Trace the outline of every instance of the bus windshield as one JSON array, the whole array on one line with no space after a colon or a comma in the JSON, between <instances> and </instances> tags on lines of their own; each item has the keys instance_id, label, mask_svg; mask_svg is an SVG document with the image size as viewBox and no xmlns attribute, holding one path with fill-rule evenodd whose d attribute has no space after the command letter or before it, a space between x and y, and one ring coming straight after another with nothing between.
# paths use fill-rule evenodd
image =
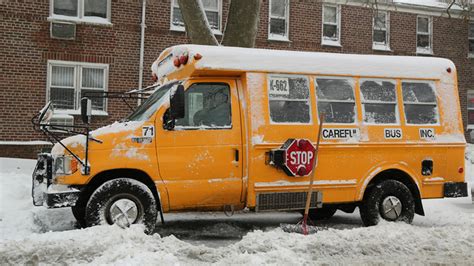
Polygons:
<instances>
[{"instance_id":1,"label":"bus windshield","mask_svg":"<svg viewBox=\"0 0 474 266\"><path fill-rule=\"evenodd\" d=\"M165 84L160 87L146 100L131 114L130 114L126 120L131 121L144 121L150 118L152 114L153 114L166 98L165 95L169 95L170 88L178 84L179 81L175 81L170 83Z\"/></svg>"}]
</instances>

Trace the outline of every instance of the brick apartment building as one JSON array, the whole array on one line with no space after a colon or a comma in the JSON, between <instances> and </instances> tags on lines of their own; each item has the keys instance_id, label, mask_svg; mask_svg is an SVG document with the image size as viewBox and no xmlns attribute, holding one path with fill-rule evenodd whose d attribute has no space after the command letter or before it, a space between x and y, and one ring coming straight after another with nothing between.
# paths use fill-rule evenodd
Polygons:
<instances>
[{"instance_id":1,"label":"brick apartment building","mask_svg":"<svg viewBox=\"0 0 474 266\"><path fill-rule=\"evenodd\" d=\"M0 0L0 157L35 157L36 152L46 145L46 138L32 129L30 119L45 103L51 100L59 114L55 119L69 123L78 119L80 94L87 91L123 92L140 86L140 73L143 73L143 86L152 84L150 66L164 48L177 44L188 43L182 20L176 0L147 0L145 7L142 0ZM452 10L450 19L442 5L424 5L415 3L424 1L396 1L390 4L378 6L378 10L365 6L359 1L262 0L262 5L256 47L263 48L346 53L445 57L451 59L457 65L463 120L468 138L468 130L474 130L474 23L460 18L458 11ZM130 111L123 103L117 100L95 100L93 114L96 127L120 119ZM211 27L219 39L225 25L230 0L202 0ZM143 70L140 69L141 40L144 36L143 49ZM142 13L144 9L146 27L142 36Z\"/></svg>"}]
</instances>

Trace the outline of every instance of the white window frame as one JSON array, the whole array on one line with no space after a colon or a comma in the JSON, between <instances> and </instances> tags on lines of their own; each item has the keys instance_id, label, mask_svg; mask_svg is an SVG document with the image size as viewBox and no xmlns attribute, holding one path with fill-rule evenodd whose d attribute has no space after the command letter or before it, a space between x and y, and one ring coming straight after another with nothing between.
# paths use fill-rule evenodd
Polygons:
<instances>
[{"instance_id":1,"label":"white window frame","mask_svg":"<svg viewBox=\"0 0 474 266\"><path fill-rule=\"evenodd\" d=\"M272 0L269 0L269 9L268 30L268 39L270 40L283 41L289 41L289 17L290 1L286 0L285 15L285 17L281 17L274 15L273 16L271 12L272 8ZM284 19L285 21L285 36L280 35L271 33L271 20L272 18L279 19Z\"/></svg>"},{"instance_id":2,"label":"white window frame","mask_svg":"<svg viewBox=\"0 0 474 266\"><path fill-rule=\"evenodd\" d=\"M320 117L319 106L319 102L326 103L354 103L354 122L352 123L348 123L330 122L324 121L325 124L344 125L355 125L359 123L358 120L358 115L359 109L358 107L356 93L357 93L356 89L356 79L353 77L330 76L329 76L316 76L312 79L314 79L315 92L316 104L316 110L318 117ZM335 79L345 80L349 81L349 82L351 86L354 98L354 100L337 100L319 99L318 94L319 86L317 82L317 79L332 79L337 80Z\"/></svg>"},{"instance_id":3,"label":"white window frame","mask_svg":"<svg viewBox=\"0 0 474 266\"><path fill-rule=\"evenodd\" d=\"M372 36L373 44L372 49L374 50L387 51L391 51L390 48L390 14L388 11L384 11L376 10L374 15L373 18ZM374 40L374 36L375 30L385 30L386 41L385 45L384 43L377 42ZM384 13L385 15L385 28L381 28L381 29L376 28L376 17L378 13Z\"/></svg>"},{"instance_id":4,"label":"white window frame","mask_svg":"<svg viewBox=\"0 0 474 266\"><path fill-rule=\"evenodd\" d=\"M304 75L284 74L280 74L274 73L276 74L268 74L266 82L267 90L267 103L268 117L271 125L313 125L311 94L311 89L310 78ZM289 101L298 102L308 102L309 106L309 121L304 123L302 122L276 122L271 119L270 102L273 100ZM270 98L270 82L271 78L303 78L307 80L308 88L308 99L286 99Z\"/></svg>"},{"instance_id":5,"label":"white window frame","mask_svg":"<svg viewBox=\"0 0 474 266\"><path fill-rule=\"evenodd\" d=\"M416 53L419 54L425 54L432 55L433 53L433 21L431 16L418 15L417 17L416 24ZM430 45L428 49L422 47L418 47L418 35L428 35L429 37L429 41ZM418 19L420 18L427 18L428 20L428 33L424 32L419 32L418 29Z\"/></svg>"},{"instance_id":6,"label":"white window frame","mask_svg":"<svg viewBox=\"0 0 474 266\"><path fill-rule=\"evenodd\" d=\"M78 24L83 23L108 25L112 25L111 20L111 0L107 0L107 7L106 18L102 18L89 16L84 16L84 0L78 0L78 16L70 16L60 15L54 14L54 0L50 0L50 11L49 16L47 20L50 21L66 21L73 22Z\"/></svg>"},{"instance_id":7,"label":"white window frame","mask_svg":"<svg viewBox=\"0 0 474 266\"><path fill-rule=\"evenodd\" d=\"M469 93L472 93L474 97L474 89L469 89L471 90L467 90L467 95L466 93L467 99L467 101L470 101L469 100ZM469 119L468 117L467 124L467 129L470 129L468 130L474 129L474 122L473 124L469 124ZM469 107L469 103L470 102L467 102L467 113L469 116L469 111L473 111L474 113L474 107Z\"/></svg>"},{"instance_id":8,"label":"white window frame","mask_svg":"<svg viewBox=\"0 0 474 266\"><path fill-rule=\"evenodd\" d=\"M397 87L398 85L397 80L391 79L366 78L362 78L360 79L359 80L359 87L361 103L362 111L362 121L364 124L371 125L379 126L396 125L400 125L400 117L398 105L398 96ZM361 87L361 86L364 81L377 81L384 82L384 81L393 83L394 85L395 97L395 101L391 102L387 101L383 101L365 100ZM391 105L395 104L395 110L396 122L394 123L375 123L365 122L365 112L366 114L365 108L365 104L382 104Z\"/></svg>"},{"instance_id":9,"label":"white window frame","mask_svg":"<svg viewBox=\"0 0 474 266\"><path fill-rule=\"evenodd\" d=\"M417 80L403 79L401 80L400 81L401 95L400 95L402 102L403 113L405 121L405 125L410 126L439 126L441 122L440 119L440 108L438 98L438 94L436 85L434 81L422 80ZM420 124L408 123L407 115L405 106L406 104L417 105L433 105L433 103L417 102L413 102L405 101L403 97L403 84L404 82L409 83L425 83L429 84L435 96L436 111L437 111L436 115L437 123L431 124Z\"/></svg>"},{"instance_id":10,"label":"white window frame","mask_svg":"<svg viewBox=\"0 0 474 266\"><path fill-rule=\"evenodd\" d=\"M322 11L321 32L321 43L322 45L331 46L341 47L341 5L337 5L325 4L322 7ZM337 29L338 40L337 41L325 38L324 33L324 26L325 24L330 25L336 25ZM327 23L324 22L324 9L328 7L331 7L336 8L336 23L329 22Z\"/></svg>"},{"instance_id":11,"label":"white window frame","mask_svg":"<svg viewBox=\"0 0 474 266\"><path fill-rule=\"evenodd\" d=\"M104 70L104 92L108 92L108 87L109 65L107 64L92 63L82 62L64 61L56 60L48 60L47 65L47 81L46 102L50 102L50 95L52 68L54 66L59 66L74 67L74 86L75 96L74 109L55 109L53 113L59 114L80 115L80 95L82 87L82 68L99 68ZM107 108L108 103L107 99L104 99L104 110L92 110L92 115L103 116L108 115Z\"/></svg>"},{"instance_id":12,"label":"white window frame","mask_svg":"<svg viewBox=\"0 0 474 266\"><path fill-rule=\"evenodd\" d=\"M472 36L469 35L470 33L470 27L474 28L474 21L470 21L468 25L469 28L468 29L468 42L473 41L474 41L474 35ZM472 52L468 50L468 56L470 58L474 58L474 51L472 51ZM469 42L468 44L468 48L469 50Z\"/></svg>"},{"instance_id":13,"label":"white window frame","mask_svg":"<svg viewBox=\"0 0 474 266\"><path fill-rule=\"evenodd\" d=\"M173 9L175 5L179 8L179 6L177 2L179 0L170 0L170 30L172 31L185 32L185 27L183 26L177 26L173 24ZM218 12L219 18L219 28L218 30L214 29L211 29L212 33L216 35L222 35L222 0L217 0L218 2L218 9L216 10L209 10L211 11Z\"/></svg>"}]
</instances>

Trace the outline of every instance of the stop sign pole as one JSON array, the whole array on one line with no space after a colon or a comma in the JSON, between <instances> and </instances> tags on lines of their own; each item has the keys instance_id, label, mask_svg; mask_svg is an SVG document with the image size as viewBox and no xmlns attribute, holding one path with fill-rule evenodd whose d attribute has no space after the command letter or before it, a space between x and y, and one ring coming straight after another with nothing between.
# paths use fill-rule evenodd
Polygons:
<instances>
[{"instance_id":1,"label":"stop sign pole","mask_svg":"<svg viewBox=\"0 0 474 266\"><path fill-rule=\"evenodd\" d=\"M303 218L302 223L303 234L306 235L308 234L307 222L308 216L311 200L313 189L314 178L315 174L315 170L311 171L309 186L307 195L307 199ZM323 123L324 118L324 114L322 114L319 120L320 120L318 132L317 143L316 145L315 156L312 167L314 169L316 166L319 149L320 142Z\"/></svg>"},{"instance_id":2,"label":"stop sign pole","mask_svg":"<svg viewBox=\"0 0 474 266\"><path fill-rule=\"evenodd\" d=\"M306 236L311 230L311 233L316 233L318 229L316 227L312 227L308 228L307 221L312 198L315 169L317 162L323 124L324 114L321 114L319 121L320 121L319 126L316 147L313 152L314 156L310 159L311 165L309 173L310 175L310 179L307 194L306 202L303 219L296 225L285 225L281 228L286 232L290 232L302 233ZM284 143L288 145L287 150L283 149L285 146L284 144L281 149L272 151L270 154L270 162L276 164L282 161L287 158L286 152L296 140L291 139ZM306 162L306 160L301 159L301 162ZM287 173L288 174L292 172L289 169ZM276 165L282 167L283 163L280 165ZM290 167L287 168L290 169Z\"/></svg>"}]
</instances>

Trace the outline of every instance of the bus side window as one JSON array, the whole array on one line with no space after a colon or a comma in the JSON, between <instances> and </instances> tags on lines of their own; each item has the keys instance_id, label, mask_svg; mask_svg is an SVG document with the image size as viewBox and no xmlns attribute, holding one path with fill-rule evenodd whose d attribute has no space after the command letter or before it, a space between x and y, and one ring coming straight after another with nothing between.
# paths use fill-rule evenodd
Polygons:
<instances>
[{"instance_id":1,"label":"bus side window","mask_svg":"<svg viewBox=\"0 0 474 266\"><path fill-rule=\"evenodd\" d=\"M316 90L318 107L318 113L324 113L325 117L325 122L332 123L355 123L355 116L356 112L353 81L351 79L335 78L316 78L316 82L317 86Z\"/></svg>"},{"instance_id":2,"label":"bus side window","mask_svg":"<svg viewBox=\"0 0 474 266\"><path fill-rule=\"evenodd\" d=\"M176 120L176 126L184 128L196 128L200 127L219 128L229 128L231 125L231 114L230 89L227 84L217 83L195 83L185 93L186 114L184 118Z\"/></svg>"},{"instance_id":3,"label":"bus side window","mask_svg":"<svg viewBox=\"0 0 474 266\"><path fill-rule=\"evenodd\" d=\"M395 86L395 81L375 80L361 80L360 90L362 98L361 97L364 117L364 122L372 124L393 124L398 123L397 106L397 100Z\"/></svg>"},{"instance_id":4,"label":"bus side window","mask_svg":"<svg viewBox=\"0 0 474 266\"><path fill-rule=\"evenodd\" d=\"M405 117L408 124L434 124L438 123L438 111L436 98L434 90L431 84L426 82L407 82L405 80L402 84L403 97Z\"/></svg>"},{"instance_id":5,"label":"bus side window","mask_svg":"<svg viewBox=\"0 0 474 266\"><path fill-rule=\"evenodd\" d=\"M289 76L275 75L268 76L268 93L269 99L270 119L272 123L311 123L309 91L309 82L308 78L304 77L288 75Z\"/></svg>"}]
</instances>

